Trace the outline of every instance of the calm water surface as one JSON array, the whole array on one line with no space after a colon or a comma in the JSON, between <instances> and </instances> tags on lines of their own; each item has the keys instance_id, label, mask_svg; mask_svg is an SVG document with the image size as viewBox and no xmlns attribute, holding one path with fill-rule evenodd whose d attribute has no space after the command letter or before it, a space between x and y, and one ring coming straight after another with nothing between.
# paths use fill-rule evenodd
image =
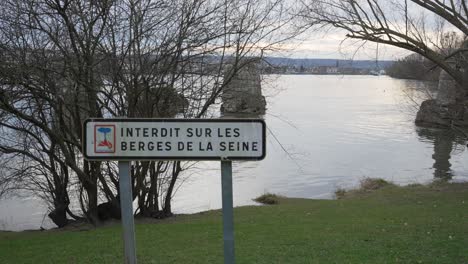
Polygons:
<instances>
[{"instance_id":1,"label":"calm water surface","mask_svg":"<svg viewBox=\"0 0 468 264\"><path fill-rule=\"evenodd\" d=\"M459 135L438 130L416 128L413 123L416 104L431 94L422 82L398 80L383 76L329 76L307 75L284 75L280 76L268 76L263 84L264 92L268 97L268 110L265 116L268 128L267 139L267 158L260 162L234 162L234 202L236 206L255 204L251 199L268 191L291 197L330 199L337 188L350 188L356 186L363 177L380 177L400 184L425 183L441 177L459 181L468 179L468 167L464 141ZM186 172L182 178L183 182L174 197L173 208L176 213L188 213L221 208L221 190L219 162L200 162L193 165L195 169ZM44 216L44 210L40 203L33 200L16 200L0 201L0 229L18 230L40 227ZM50 226L47 216L43 226Z\"/></svg>"}]
</instances>

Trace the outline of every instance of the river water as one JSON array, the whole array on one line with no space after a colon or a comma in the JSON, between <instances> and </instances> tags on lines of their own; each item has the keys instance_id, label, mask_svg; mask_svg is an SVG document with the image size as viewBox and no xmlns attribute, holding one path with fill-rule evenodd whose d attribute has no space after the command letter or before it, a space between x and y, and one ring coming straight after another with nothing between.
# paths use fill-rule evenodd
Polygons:
<instances>
[{"instance_id":1,"label":"river water","mask_svg":"<svg viewBox=\"0 0 468 264\"><path fill-rule=\"evenodd\" d=\"M380 177L399 184L427 183L439 177L459 181L468 180L468 169L466 143L461 135L450 131L417 128L413 122L417 105L423 99L434 95L430 85L417 81L396 80L385 76L287 75L265 77L263 87L268 103L267 113L264 117L268 126L266 159L259 162L233 162L234 202L235 206L255 204L252 199L266 192L270 192L292 197L331 199L336 188L351 188L357 186L364 177ZM220 162L198 162L180 178L183 182L174 197L173 206L174 213L190 213L221 208ZM0 229L14 230L33 229L52 226L47 217L43 221L45 208L41 203L31 198L0 201Z\"/></svg>"}]
</instances>

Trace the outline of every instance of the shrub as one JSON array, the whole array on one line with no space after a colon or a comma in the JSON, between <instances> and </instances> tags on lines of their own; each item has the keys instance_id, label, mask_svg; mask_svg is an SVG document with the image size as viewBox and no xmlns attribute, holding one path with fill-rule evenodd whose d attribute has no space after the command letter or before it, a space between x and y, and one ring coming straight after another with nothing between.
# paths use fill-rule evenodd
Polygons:
<instances>
[{"instance_id":1,"label":"shrub","mask_svg":"<svg viewBox=\"0 0 468 264\"><path fill-rule=\"evenodd\" d=\"M340 199L344 197L347 192L344 188L339 188L335 191L335 195L336 199Z\"/></svg>"},{"instance_id":2,"label":"shrub","mask_svg":"<svg viewBox=\"0 0 468 264\"><path fill-rule=\"evenodd\" d=\"M259 203L271 205L274 204L278 204L279 202L280 196L279 196L275 194L270 193L266 193L254 199L253 200Z\"/></svg>"},{"instance_id":3,"label":"shrub","mask_svg":"<svg viewBox=\"0 0 468 264\"><path fill-rule=\"evenodd\" d=\"M383 179L379 178L365 178L360 181L360 190L364 191L371 190L376 190L386 186L395 185Z\"/></svg>"},{"instance_id":4,"label":"shrub","mask_svg":"<svg viewBox=\"0 0 468 264\"><path fill-rule=\"evenodd\" d=\"M383 179L379 178L365 178L360 181L360 185L359 188L355 189L347 190L343 188L339 188L335 190L335 198L338 199L342 199L347 197L351 197L355 195L359 195L367 192L376 190L389 186L395 186L394 184Z\"/></svg>"}]
</instances>

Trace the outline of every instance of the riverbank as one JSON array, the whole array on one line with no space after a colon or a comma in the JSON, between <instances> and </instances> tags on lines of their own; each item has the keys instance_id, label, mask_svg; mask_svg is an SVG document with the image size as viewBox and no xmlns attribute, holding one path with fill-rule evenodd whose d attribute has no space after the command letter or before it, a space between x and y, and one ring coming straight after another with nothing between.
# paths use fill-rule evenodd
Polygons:
<instances>
[{"instance_id":1,"label":"riverbank","mask_svg":"<svg viewBox=\"0 0 468 264\"><path fill-rule=\"evenodd\" d=\"M251 206L235 208L236 263L464 263L468 261L468 183L438 183L427 186L418 185L403 187L386 185L377 190L353 192L337 200L319 200L280 198L278 204L266 206ZM122 258L121 226L117 223L103 228L87 230L80 229L15 232L0 232L0 263L120 263ZM185 215L162 221L136 221L138 263L222 263L222 239L221 212L217 210L193 215Z\"/></svg>"}]
</instances>

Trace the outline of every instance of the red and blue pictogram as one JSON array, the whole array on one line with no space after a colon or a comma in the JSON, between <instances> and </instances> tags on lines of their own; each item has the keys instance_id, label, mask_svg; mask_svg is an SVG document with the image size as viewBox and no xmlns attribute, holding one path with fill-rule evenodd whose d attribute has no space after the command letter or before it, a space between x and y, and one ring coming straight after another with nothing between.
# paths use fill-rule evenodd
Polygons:
<instances>
[{"instance_id":1,"label":"red and blue pictogram","mask_svg":"<svg viewBox=\"0 0 468 264\"><path fill-rule=\"evenodd\" d=\"M94 137L95 141L94 142L95 153L114 153L115 151L115 126L113 125L95 125L94 133Z\"/></svg>"}]
</instances>

